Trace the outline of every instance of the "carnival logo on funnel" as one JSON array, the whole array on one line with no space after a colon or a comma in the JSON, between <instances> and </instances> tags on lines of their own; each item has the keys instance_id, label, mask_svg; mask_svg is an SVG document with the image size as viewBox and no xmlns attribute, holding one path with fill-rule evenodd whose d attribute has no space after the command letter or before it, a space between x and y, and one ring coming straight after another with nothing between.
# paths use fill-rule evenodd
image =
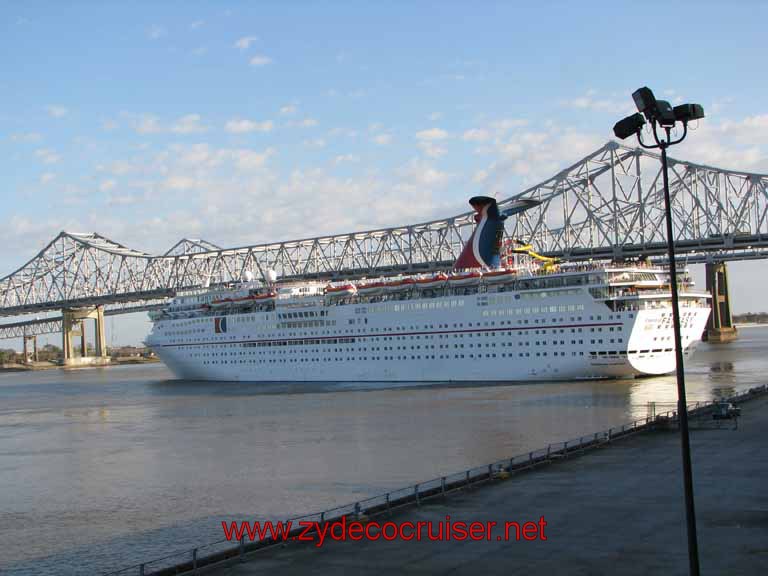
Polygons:
<instances>
[{"instance_id":1,"label":"carnival logo on funnel","mask_svg":"<svg viewBox=\"0 0 768 576\"><path fill-rule=\"evenodd\" d=\"M489 268L489 269L498 268L500 264L500 254L504 231L504 222L509 216L523 212L541 204L539 200L521 198L505 203L504 209L500 211L495 198L483 196L470 197L469 203L476 210L475 219L477 225L454 265L454 269Z\"/></svg>"},{"instance_id":2,"label":"carnival logo on funnel","mask_svg":"<svg viewBox=\"0 0 768 576\"><path fill-rule=\"evenodd\" d=\"M500 214L496 200L490 197L478 196L470 198L469 203L476 210L475 219L477 225L459 257L454 264L454 269L487 268L497 268L500 263L500 250L506 216Z\"/></svg>"}]
</instances>

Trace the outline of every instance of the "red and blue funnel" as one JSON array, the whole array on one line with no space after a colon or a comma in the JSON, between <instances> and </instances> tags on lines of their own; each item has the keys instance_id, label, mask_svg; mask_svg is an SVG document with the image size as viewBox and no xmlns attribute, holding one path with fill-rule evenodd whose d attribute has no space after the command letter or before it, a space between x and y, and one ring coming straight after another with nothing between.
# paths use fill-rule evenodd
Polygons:
<instances>
[{"instance_id":1,"label":"red and blue funnel","mask_svg":"<svg viewBox=\"0 0 768 576\"><path fill-rule=\"evenodd\" d=\"M480 268L491 269L498 268L500 264L500 254L504 231L504 222L509 215L519 213L539 204L536 200L522 199L516 200L506 207L502 214L499 210L497 202L494 198L483 196L471 197L469 202L476 212L475 217L476 227L454 265L454 269L467 269Z\"/></svg>"}]
</instances>

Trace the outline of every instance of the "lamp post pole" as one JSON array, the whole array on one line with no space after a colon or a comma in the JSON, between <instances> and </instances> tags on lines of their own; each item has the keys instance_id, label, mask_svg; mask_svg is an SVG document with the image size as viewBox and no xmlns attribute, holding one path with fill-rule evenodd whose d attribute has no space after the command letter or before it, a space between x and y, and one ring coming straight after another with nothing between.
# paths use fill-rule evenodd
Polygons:
<instances>
[{"instance_id":1,"label":"lamp post pole","mask_svg":"<svg viewBox=\"0 0 768 576\"><path fill-rule=\"evenodd\" d=\"M670 269L670 281L674 334L674 346L676 357L676 368L678 399L678 414L681 437L681 447L683 470L688 543L689 571L690 576L700 576L693 485L687 406L684 372L684 362L681 333L677 277L668 175L667 147L670 141L670 131L667 127L667 140L658 142L661 153L666 223L668 258Z\"/></svg>"},{"instance_id":2,"label":"lamp post pole","mask_svg":"<svg viewBox=\"0 0 768 576\"><path fill-rule=\"evenodd\" d=\"M700 576L693 488L693 481L684 372L684 357L682 345L677 274L668 172L667 148L683 141L687 135L689 121L704 118L704 110L700 104L681 104L673 108L668 101L657 100L648 87L642 87L631 94L639 112L626 117L614 125L614 133L620 140L635 135L643 148L652 149L660 149L662 169L670 284L672 307L678 400L678 415L681 438L681 448L688 544L689 572L690 576ZM650 123L655 145L643 143L642 129L646 122ZM678 122L682 122L683 130L682 135L674 141L672 137L672 130ZM666 138L660 138L658 131L659 126L663 128Z\"/></svg>"}]
</instances>

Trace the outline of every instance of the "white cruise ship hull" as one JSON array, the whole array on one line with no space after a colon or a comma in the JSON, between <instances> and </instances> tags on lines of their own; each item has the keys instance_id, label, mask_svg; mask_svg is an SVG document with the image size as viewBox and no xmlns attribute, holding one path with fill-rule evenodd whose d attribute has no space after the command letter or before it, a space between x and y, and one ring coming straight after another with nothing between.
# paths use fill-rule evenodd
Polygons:
<instances>
[{"instance_id":1,"label":"white cruise ship hull","mask_svg":"<svg viewBox=\"0 0 768 576\"><path fill-rule=\"evenodd\" d=\"M225 323L215 314L191 317L156 321L147 343L176 375L181 379L262 382L392 382L521 381L621 378L668 373L676 369L671 308L612 311L605 303L594 299L586 289L550 290L535 295L512 291L339 305L318 305L293 308L277 306L274 311L255 311L227 315ZM701 299L680 299L684 354L689 355L701 338L710 309L700 305Z\"/></svg>"}]
</instances>

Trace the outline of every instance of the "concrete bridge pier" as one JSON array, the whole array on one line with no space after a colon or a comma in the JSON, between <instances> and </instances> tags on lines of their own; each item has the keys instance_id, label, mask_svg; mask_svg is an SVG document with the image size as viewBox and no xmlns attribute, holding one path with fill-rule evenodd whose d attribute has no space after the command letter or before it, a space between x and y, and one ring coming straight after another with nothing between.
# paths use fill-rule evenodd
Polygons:
<instances>
[{"instance_id":1,"label":"concrete bridge pier","mask_svg":"<svg viewBox=\"0 0 768 576\"><path fill-rule=\"evenodd\" d=\"M64 366L96 365L107 364L111 360L107 357L103 306L95 306L97 307L62 309L62 345ZM95 326L95 356L88 356L85 322L88 320L94 320ZM73 336L80 336L81 346L81 356L76 356L73 344Z\"/></svg>"},{"instance_id":2,"label":"concrete bridge pier","mask_svg":"<svg viewBox=\"0 0 768 576\"><path fill-rule=\"evenodd\" d=\"M24 362L27 364L31 364L38 361L38 352L36 335L24 335L23 340L23 352ZM29 345L31 342L31 350Z\"/></svg>"},{"instance_id":3,"label":"concrete bridge pier","mask_svg":"<svg viewBox=\"0 0 768 576\"><path fill-rule=\"evenodd\" d=\"M706 266L706 287L712 298L711 302L712 310L704 336L705 340L716 343L729 342L738 338L737 330L733 324L727 276L726 262L708 262Z\"/></svg>"}]
</instances>

